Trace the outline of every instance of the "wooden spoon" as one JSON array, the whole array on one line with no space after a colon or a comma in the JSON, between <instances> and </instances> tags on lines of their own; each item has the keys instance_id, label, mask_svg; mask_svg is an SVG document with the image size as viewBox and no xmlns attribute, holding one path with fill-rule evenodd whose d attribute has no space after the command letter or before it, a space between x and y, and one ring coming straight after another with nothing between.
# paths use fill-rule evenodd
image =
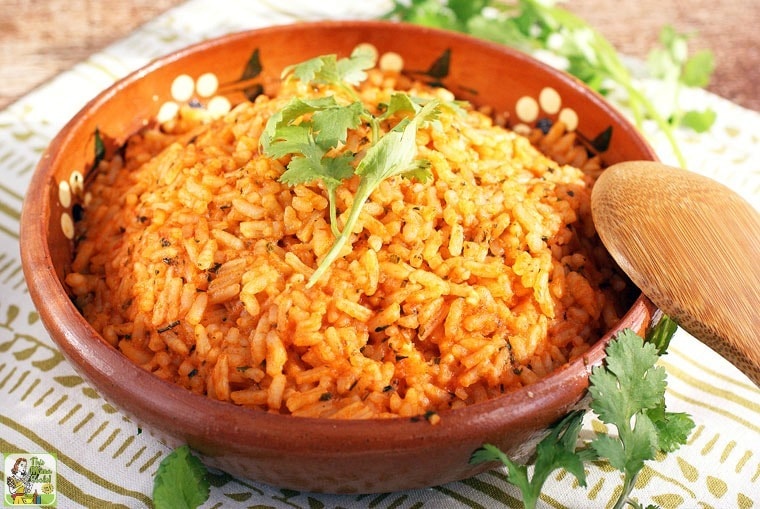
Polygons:
<instances>
[{"instance_id":1,"label":"wooden spoon","mask_svg":"<svg viewBox=\"0 0 760 509\"><path fill-rule=\"evenodd\" d=\"M622 269L650 300L688 332L734 364L760 387L760 214L746 201L730 189L704 176L651 161L634 161L614 165L604 171L593 188L591 203L593 219L602 242Z\"/></svg>"}]
</instances>

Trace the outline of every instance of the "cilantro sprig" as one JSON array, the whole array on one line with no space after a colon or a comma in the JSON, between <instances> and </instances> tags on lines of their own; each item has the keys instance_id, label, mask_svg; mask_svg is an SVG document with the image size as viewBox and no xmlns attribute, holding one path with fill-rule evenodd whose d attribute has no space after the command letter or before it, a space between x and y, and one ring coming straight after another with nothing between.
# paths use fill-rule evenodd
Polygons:
<instances>
[{"instance_id":1,"label":"cilantro sprig","mask_svg":"<svg viewBox=\"0 0 760 509\"><path fill-rule=\"evenodd\" d=\"M333 55L318 57L287 68L283 74L314 85L333 85L345 94L340 97L333 95L312 99L294 98L283 108L271 116L260 139L262 154L273 158L290 157L286 170L278 180L291 186L320 181L328 193L330 225L336 239L306 284L310 288L324 275L348 242L359 219L363 207L373 192L384 180L397 176L427 182L432 176L428 161L417 158L416 134L420 127L435 120L439 112L440 102L436 99L426 101L416 100L404 93L398 92L393 94L384 112L376 116L366 108L353 87L366 77L366 70L374 65L374 54L360 46L348 58L338 59ZM338 227L337 190L347 179L359 176L358 187L342 228ZM369 147L361 158L346 150L339 150L347 141L348 133L363 125L368 126L370 135ZM404 116L394 127L383 133L380 125L395 115Z\"/></svg>"},{"instance_id":2,"label":"cilantro sprig","mask_svg":"<svg viewBox=\"0 0 760 509\"><path fill-rule=\"evenodd\" d=\"M331 227L335 236L341 235L337 228L336 193L338 187L355 173L352 164L353 154L346 152L338 156L328 156L328 152L346 141L348 130L360 126L363 108L358 101L347 106L339 105L333 96L310 100L295 98L283 109L270 118L261 141L262 150L268 157L279 158L288 155L293 155L280 181L292 186L321 180L328 193ZM310 114L310 120L298 121Z\"/></svg>"},{"instance_id":3,"label":"cilantro sprig","mask_svg":"<svg viewBox=\"0 0 760 509\"><path fill-rule=\"evenodd\" d=\"M281 72L284 79L290 75L303 82L328 85L339 85L356 86L366 79L366 71L374 67L376 63L376 54L369 46L359 45L354 49L349 57L340 59L335 54L323 55L287 67Z\"/></svg>"},{"instance_id":4,"label":"cilantro sprig","mask_svg":"<svg viewBox=\"0 0 760 509\"><path fill-rule=\"evenodd\" d=\"M613 83L627 95L627 103L638 126L642 126L645 119L651 119L665 135L679 163L684 166L685 162L674 133L680 125L700 132L708 130L716 118L712 110L683 112L674 108L681 87L702 87L706 85L714 68L712 54L708 51L699 52L690 58L685 50L686 37L676 33L669 26L664 28L661 36L662 50L653 50L649 60L656 63L654 76L659 78L666 72L671 96L662 103L669 106L665 112L640 87L612 44L585 21L567 10L557 6L558 0L519 0L515 2L505 2L498 0L394 0L394 7L385 17L412 23L463 32L477 37L515 47L528 52L542 52L551 54L558 65L584 82L591 88L606 95Z\"/></svg>"},{"instance_id":5,"label":"cilantro sprig","mask_svg":"<svg viewBox=\"0 0 760 509\"><path fill-rule=\"evenodd\" d=\"M656 345L647 342L630 330L624 330L607 347L606 365L593 369L590 379L591 408L603 423L613 426L617 431L617 436L610 434L600 434L589 444L601 458L606 458L609 464L624 474L624 486L615 509L623 508L633 488L635 481L645 462L654 458L657 452L672 452L685 443L695 424L687 414L667 412L665 404L666 374L664 367L655 365L659 357Z\"/></svg>"},{"instance_id":6,"label":"cilantro sprig","mask_svg":"<svg viewBox=\"0 0 760 509\"><path fill-rule=\"evenodd\" d=\"M623 487L614 508L621 509L626 506L643 507L630 498L637 477L646 462L653 459L658 452L673 452L686 442L694 424L690 416L684 413L667 412L665 403L666 375L664 368L656 364L660 354L666 349L674 331L673 322L668 317L664 317L647 336L647 342L630 329L623 330L606 347L605 365L594 367L589 380L590 408L602 422L614 428L617 434L599 433L588 443L578 447L578 437L585 410L574 411L554 426L550 434L540 442L537 448L532 478L528 476L528 467L512 460L495 446L487 444L473 453L471 462L500 461L506 466L509 482L520 489L526 509L534 509L545 480L556 469L563 468L576 477L581 486L586 486L584 462L603 460L624 474ZM649 340L656 338L658 345Z\"/></svg>"},{"instance_id":7,"label":"cilantro sprig","mask_svg":"<svg viewBox=\"0 0 760 509\"><path fill-rule=\"evenodd\" d=\"M356 168L355 173L360 176L360 182L343 229L309 280L308 286L313 285L327 270L332 263L336 259L347 242L360 215L362 208L374 190L385 180L397 175L407 178L414 178L424 183L433 177L427 160L414 160L417 152L416 137L418 126L435 118L437 112L438 100L431 100L410 119L406 118L378 140L367 152Z\"/></svg>"},{"instance_id":8,"label":"cilantro sprig","mask_svg":"<svg viewBox=\"0 0 760 509\"><path fill-rule=\"evenodd\" d=\"M577 410L569 414L553 427L551 433L538 444L533 477L529 477L528 466L513 461L497 447L490 444L486 444L474 452L471 458L471 463L477 463L495 461L500 461L506 466L509 482L519 487L523 496L523 503L526 509L531 509L535 508L544 483L552 472L559 468L563 468L576 477L581 486L586 487L586 474L584 468L584 462L596 459L595 453L590 450L575 451L585 411Z\"/></svg>"}]
</instances>

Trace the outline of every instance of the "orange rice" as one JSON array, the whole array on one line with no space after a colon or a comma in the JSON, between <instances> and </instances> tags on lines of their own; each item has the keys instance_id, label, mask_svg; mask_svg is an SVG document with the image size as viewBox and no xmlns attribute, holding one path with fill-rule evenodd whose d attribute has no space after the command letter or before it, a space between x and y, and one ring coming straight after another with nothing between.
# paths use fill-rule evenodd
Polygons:
<instances>
[{"instance_id":1,"label":"orange rice","mask_svg":"<svg viewBox=\"0 0 760 509\"><path fill-rule=\"evenodd\" d=\"M296 83L284 83L277 94L238 105L223 118L212 121L188 107L173 122L145 129L130 138L122 154L102 162L89 186L88 202L78 228L76 255L67 281L83 314L107 340L145 370L199 394L266 411L303 416L350 418L429 415L481 401L532 383L581 354L619 319L616 303L623 284L596 239L589 208L590 188L599 169L599 159L589 159L559 123L537 142L557 160L565 159L585 168L561 164L543 155L528 139L494 123L490 115L468 108L463 116L444 109L437 125L418 130L418 155L431 161L434 178L427 185L398 177L382 183L365 206L351 241L323 278L309 289L305 283L333 242L326 193L320 183L290 187L277 181L288 159L270 160L258 153L259 137L268 118L294 95L307 92ZM376 109L399 87L418 97L454 98L449 91L412 82L397 73L372 70L360 92L367 107ZM354 178L338 190L338 212L349 209L357 183ZM350 136L343 150L362 151L362 131ZM330 93L325 86L309 94Z\"/></svg>"}]
</instances>

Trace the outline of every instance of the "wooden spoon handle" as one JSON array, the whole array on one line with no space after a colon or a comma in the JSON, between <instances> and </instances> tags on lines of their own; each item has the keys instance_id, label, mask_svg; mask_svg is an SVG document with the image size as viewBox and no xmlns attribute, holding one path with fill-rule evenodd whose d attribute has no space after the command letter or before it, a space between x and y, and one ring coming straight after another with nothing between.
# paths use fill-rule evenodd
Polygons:
<instances>
[{"instance_id":1,"label":"wooden spoon handle","mask_svg":"<svg viewBox=\"0 0 760 509\"><path fill-rule=\"evenodd\" d=\"M613 257L636 285L661 309L695 337L730 361L760 387L760 232L760 215L750 204L728 188L704 176L654 162L628 162L611 166L599 178L592 192L592 213L601 239Z\"/></svg>"}]
</instances>

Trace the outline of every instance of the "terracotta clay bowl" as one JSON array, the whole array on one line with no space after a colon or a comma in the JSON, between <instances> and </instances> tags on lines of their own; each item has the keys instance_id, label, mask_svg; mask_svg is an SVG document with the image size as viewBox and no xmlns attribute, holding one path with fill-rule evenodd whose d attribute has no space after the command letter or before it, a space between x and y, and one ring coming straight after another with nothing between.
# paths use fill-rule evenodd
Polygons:
<instances>
[{"instance_id":1,"label":"terracotta clay bowl","mask_svg":"<svg viewBox=\"0 0 760 509\"><path fill-rule=\"evenodd\" d=\"M519 52L457 34L386 22L322 22L278 27L239 33L208 41L161 58L116 83L85 106L54 139L38 165L27 194L21 221L21 255L30 293L48 331L72 366L103 396L143 428L151 431L171 446L187 443L201 455L206 463L238 476L297 490L343 493L381 492L426 487L473 476L490 466L469 464L471 453L484 443L493 443L515 458L528 459L547 427L583 402L591 367L603 361L605 343L618 331L627 327L642 333L657 310L644 296L635 296L625 317L583 356L532 386L483 403L442 414L440 424L433 425L423 419L340 421L274 415L208 399L161 380L133 364L96 333L73 304L62 281L72 261L72 224L81 210L70 194L80 192L96 154L94 132L98 129L107 151L116 148L157 113L164 103L171 100L171 84L178 75L198 76L214 72L221 86L217 92L233 103L277 78L285 66L328 53L348 54L358 43L371 43L381 52L394 51L404 58L406 70L442 82L462 99L506 113L512 122L529 124L562 116L589 144L589 149L600 152L606 165L627 160L655 160L655 154L635 128L607 102L575 80Z\"/></svg>"}]
</instances>

